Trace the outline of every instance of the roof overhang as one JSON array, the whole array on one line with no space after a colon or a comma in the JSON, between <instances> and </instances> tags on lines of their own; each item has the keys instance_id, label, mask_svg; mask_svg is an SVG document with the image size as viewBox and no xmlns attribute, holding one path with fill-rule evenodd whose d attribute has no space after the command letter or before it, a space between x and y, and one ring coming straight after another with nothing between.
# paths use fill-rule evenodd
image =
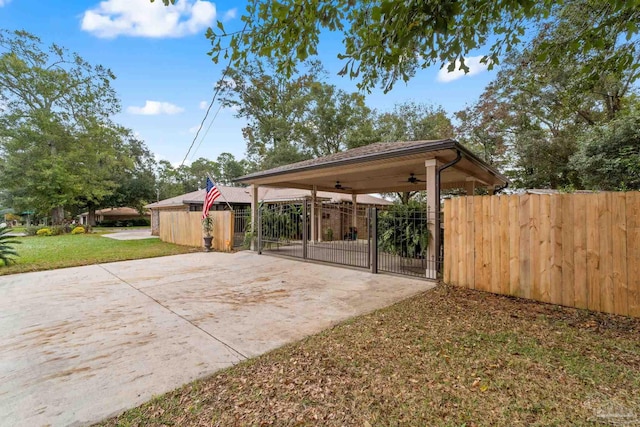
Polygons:
<instances>
[{"instance_id":1,"label":"roof overhang","mask_svg":"<svg viewBox=\"0 0 640 427\"><path fill-rule=\"evenodd\" d=\"M349 151L341 153L341 156L330 156L251 174L238 178L238 182L262 186L308 189L356 194L413 191L425 189L426 172L425 161L435 159L441 164L445 164L455 159L459 151L462 156L460 161L441 173L441 188L454 188L463 187L467 181L476 181L478 186L501 187L509 183L506 178L455 140L448 140L416 142L381 152L366 152L360 155L354 150L354 156L348 155ZM421 181L415 183L407 182L411 173ZM338 181L346 189L338 190L334 187Z\"/></svg>"}]
</instances>

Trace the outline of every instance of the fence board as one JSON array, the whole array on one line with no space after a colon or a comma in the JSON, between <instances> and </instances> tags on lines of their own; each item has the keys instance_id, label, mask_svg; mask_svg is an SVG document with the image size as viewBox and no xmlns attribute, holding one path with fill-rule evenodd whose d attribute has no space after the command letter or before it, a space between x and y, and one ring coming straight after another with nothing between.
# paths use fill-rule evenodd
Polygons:
<instances>
[{"instance_id":1,"label":"fence board","mask_svg":"<svg viewBox=\"0 0 640 427\"><path fill-rule=\"evenodd\" d=\"M640 193L635 192L633 193L627 193L626 215L627 221L627 255L628 277L628 314L636 317L640 317Z\"/></svg>"},{"instance_id":2,"label":"fence board","mask_svg":"<svg viewBox=\"0 0 640 427\"><path fill-rule=\"evenodd\" d=\"M500 206L500 220L499 224L500 252L499 257L501 261L500 272L500 293L509 294L510 290L510 259L509 255L510 251L509 229L509 201L507 196L502 196L499 198Z\"/></svg>"},{"instance_id":3,"label":"fence board","mask_svg":"<svg viewBox=\"0 0 640 427\"><path fill-rule=\"evenodd\" d=\"M475 255L474 260L475 276L474 289L482 289L483 279L482 275L483 267L482 265L483 261L483 236L484 228L482 222L482 196L474 196L474 216L476 223L474 229L474 247Z\"/></svg>"},{"instance_id":4,"label":"fence board","mask_svg":"<svg viewBox=\"0 0 640 427\"><path fill-rule=\"evenodd\" d=\"M530 249L530 226L529 222L530 212L530 195L524 195L520 198L519 215L520 237L519 257L520 259L520 278L519 293L514 296L530 298L531 277L530 264L531 266Z\"/></svg>"},{"instance_id":5,"label":"fence board","mask_svg":"<svg viewBox=\"0 0 640 427\"><path fill-rule=\"evenodd\" d=\"M445 202L445 279L459 286L534 299L541 301L625 315L640 317L640 192L621 193L490 196L462 197Z\"/></svg>"},{"instance_id":6,"label":"fence board","mask_svg":"<svg viewBox=\"0 0 640 427\"><path fill-rule=\"evenodd\" d=\"M500 196L492 197L488 196L490 204L490 214L492 219L490 221L491 229L491 233L490 237L491 241L491 260L490 264L491 268L491 292L498 293L502 291L501 282L501 266L502 262L500 255L501 247L500 230L501 226L500 213Z\"/></svg>"},{"instance_id":7,"label":"fence board","mask_svg":"<svg viewBox=\"0 0 640 427\"><path fill-rule=\"evenodd\" d=\"M492 260L491 258L492 254L491 239L491 225L492 221L491 212L491 196L482 196L482 207L483 241L482 243L483 247L483 252L482 265L483 265L481 277L482 289L486 291L491 291L492 286L491 265Z\"/></svg>"},{"instance_id":8,"label":"fence board","mask_svg":"<svg viewBox=\"0 0 640 427\"><path fill-rule=\"evenodd\" d=\"M561 209L561 214L559 217L561 232L561 277L554 277L555 288L560 288L560 302L553 301L554 303L572 306L576 303L575 289L574 258L576 249L574 238L575 221L574 217L573 206L575 198L571 195L562 195L560 198L559 209Z\"/></svg>"},{"instance_id":9,"label":"fence board","mask_svg":"<svg viewBox=\"0 0 640 427\"><path fill-rule=\"evenodd\" d=\"M612 279L613 267L613 262L612 249L613 245L612 238L612 214L611 209L612 197L612 193L600 193L597 196L600 217L598 221L600 241L600 266L599 270L600 276L600 298L601 310L608 313L613 313L614 307L614 295Z\"/></svg>"},{"instance_id":10,"label":"fence board","mask_svg":"<svg viewBox=\"0 0 640 427\"><path fill-rule=\"evenodd\" d=\"M551 266L551 247L552 239L550 219L551 218L550 209L550 203L551 197L547 195L540 196L539 216L538 227L539 232L538 236L539 246L538 272L539 278L539 293L538 297L540 301L547 302L551 302L550 294Z\"/></svg>"},{"instance_id":11,"label":"fence board","mask_svg":"<svg viewBox=\"0 0 640 427\"><path fill-rule=\"evenodd\" d=\"M549 302L555 304L562 304L562 266L563 258L562 235L562 203L565 199L565 195L558 197L549 197L550 207L550 252L550 265Z\"/></svg>"},{"instance_id":12,"label":"fence board","mask_svg":"<svg viewBox=\"0 0 640 427\"><path fill-rule=\"evenodd\" d=\"M475 274L474 267L475 269L474 260L475 256L474 239L474 227L475 223L474 212L474 206L476 199L475 197L468 197L460 200L466 208L467 220L465 233L466 235L464 242L466 246L465 261L467 267L466 272L467 286L473 290L475 287Z\"/></svg>"},{"instance_id":13,"label":"fence board","mask_svg":"<svg viewBox=\"0 0 640 427\"><path fill-rule=\"evenodd\" d=\"M589 290L587 276L587 220L586 216L588 195L582 194L572 195L573 203L573 215L574 221L573 225L574 239L574 290L575 306L579 308L587 308L589 300Z\"/></svg>"},{"instance_id":14,"label":"fence board","mask_svg":"<svg viewBox=\"0 0 640 427\"><path fill-rule=\"evenodd\" d=\"M508 294L513 295L520 295L520 235L519 212L520 205L519 202L519 198L516 194L508 197L509 209L509 241L510 253L509 258L510 270L509 283L510 285Z\"/></svg>"},{"instance_id":15,"label":"fence board","mask_svg":"<svg viewBox=\"0 0 640 427\"><path fill-rule=\"evenodd\" d=\"M452 205L452 199L445 199L444 204L444 254L443 277L444 283L452 283L451 279L452 251L458 249L455 245L452 239L451 232L452 223L451 219Z\"/></svg>"},{"instance_id":16,"label":"fence board","mask_svg":"<svg viewBox=\"0 0 640 427\"><path fill-rule=\"evenodd\" d=\"M612 257L613 265L612 269L613 299L613 313L624 314L628 314L627 254L627 244L626 193L613 193L611 201L612 223L612 229L611 240L613 244L612 251Z\"/></svg>"},{"instance_id":17,"label":"fence board","mask_svg":"<svg viewBox=\"0 0 640 427\"><path fill-rule=\"evenodd\" d=\"M455 197L452 201L451 226L452 235L452 239L455 249L452 253L451 268L451 279L452 283L456 284L460 283L458 276L458 262L460 255L461 246L460 241L460 234L458 217L458 213L460 209L460 199Z\"/></svg>"},{"instance_id":18,"label":"fence board","mask_svg":"<svg viewBox=\"0 0 640 427\"><path fill-rule=\"evenodd\" d=\"M459 237L458 241L460 247L459 251L460 255L458 259L458 282L463 283L468 283L468 279L466 276L466 265L467 261L466 256L466 236L465 229L467 221L466 215L467 211L466 207L467 199L458 197L456 201L458 208L458 223L456 227L459 231Z\"/></svg>"}]
</instances>

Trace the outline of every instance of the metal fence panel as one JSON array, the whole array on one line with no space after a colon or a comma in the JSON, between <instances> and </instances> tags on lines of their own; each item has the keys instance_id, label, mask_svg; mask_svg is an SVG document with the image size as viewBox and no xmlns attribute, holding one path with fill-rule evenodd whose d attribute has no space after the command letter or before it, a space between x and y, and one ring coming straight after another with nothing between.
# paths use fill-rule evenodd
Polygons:
<instances>
[{"instance_id":1,"label":"metal fence panel","mask_svg":"<svg viewBox=\"0 0 640 427\"><path fill-rule=\"evenodd\" d=\"M397 205L389 209L378 212L377 223L378 270L382 272L388 272L417 277L435 279L441 263L439 253L432 259L428 258L427 248L434 244L430 226L435 223L435 217L433 212L419 206L413 207L402 205Z\"/></svg>"}]
</instances>

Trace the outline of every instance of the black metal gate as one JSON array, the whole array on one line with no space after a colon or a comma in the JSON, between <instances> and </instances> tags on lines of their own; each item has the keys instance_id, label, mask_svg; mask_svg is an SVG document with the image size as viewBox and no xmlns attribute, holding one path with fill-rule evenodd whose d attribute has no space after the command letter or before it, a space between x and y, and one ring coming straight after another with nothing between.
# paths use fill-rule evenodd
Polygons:
<instances>
[{"instance_id":1,"label":"black metal gate","mask_svg":"<svg viewBox=\"0 0 640 427\"><path fill-rule=\"evenodd\" d=\"M351 204L341 203L330 203L319 201L314 205L307 199L283 203L263 204L259 210L259 217L258 247L261 252L364 268L370 268L371 241L368 212L366 208L357 206L355 210Z\"/></svg>"},{"instance_id":2,"label":"black metal gate","mask_svg":"<svg viewBox=\"0 0 640 427\"><path fill-rule=\"evenodd\" d=\"M307 199L283 203L263 204L259 210L258 250L261 252L369 269L374 272L386 272L422 278L436 279L441 269L441 256L429 252L428 248L434 244L432 232L436 217L423 206L409 207L397 205L381 210L359 206L355 208L349 203L317 202L314 206Z\"/></svg>"},{"instance_id":3,"label":"black metal gate","mask_svg":"<svg viewBox=\"0 0 640 427\"><path fill-rule=\"evenodd\" d=\"M418 205L411 206L403 205L395 205L388 209L377 211L371 215L377 217L374 222L376 239L377 269L381 271L423 278L436 279L440 270L440 257L435 254L430 254L428 249L434 245L432 231L435 224L435 217L432 211L427 211L426 206Z\"/></svg>"}]
</instances>

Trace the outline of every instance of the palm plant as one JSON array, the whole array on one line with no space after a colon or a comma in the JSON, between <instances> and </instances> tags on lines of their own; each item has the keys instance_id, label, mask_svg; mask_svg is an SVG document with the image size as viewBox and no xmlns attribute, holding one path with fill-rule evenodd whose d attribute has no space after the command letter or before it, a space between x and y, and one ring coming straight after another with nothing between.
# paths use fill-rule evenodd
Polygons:
<instances>
[{"instance_id":1,"label":"palm plant","mask_svg":"<svg viewBox=\"0 0 640 427\"><path fill-rule=\"evenodd\" d=\"M4 265L9 265L9 263L13 261L12 257L18 256L18 254L13 247L13 245L22 243L14 238L8 234L11 228L7 227L0 227L0 258Z\"/></svg>"}]
</instances>

